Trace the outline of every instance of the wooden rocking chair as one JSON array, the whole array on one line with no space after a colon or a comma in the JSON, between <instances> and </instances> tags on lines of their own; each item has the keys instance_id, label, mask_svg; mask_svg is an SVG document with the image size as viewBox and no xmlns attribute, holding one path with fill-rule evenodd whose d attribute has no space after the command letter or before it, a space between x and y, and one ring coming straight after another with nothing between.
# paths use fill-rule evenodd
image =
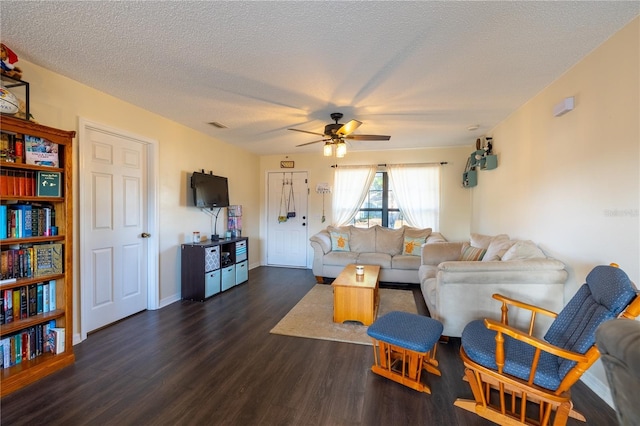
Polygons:
<instances>
[{"instance_id":1,"label":"wooden rocking chair","mask_svg":"<svg viewBox=\"0 0 640 426\"><path fill-rule=\"evenodd\" d=\"M623 271L613 264L597 266L588 274L586 281L559 314L495 294L494 298L502 302L501 322L489 319L472 321L463 330L461 341L461 356L465 366L465 378L469 383L475 400L457 399L455 405L501 425L565 425L569 416L586 422L583 415L573 410L570 388L593 363L599 358L600 354L595 344L595 331L602 322L619 317L634 318L640 314L640 298L634 285ZM508 317L509 306L528 310L530 314L529 330L521 331L509 326ZM555 318L542 340L534 336L535 319L538 314Z\"/></svg>"}]
</instances>

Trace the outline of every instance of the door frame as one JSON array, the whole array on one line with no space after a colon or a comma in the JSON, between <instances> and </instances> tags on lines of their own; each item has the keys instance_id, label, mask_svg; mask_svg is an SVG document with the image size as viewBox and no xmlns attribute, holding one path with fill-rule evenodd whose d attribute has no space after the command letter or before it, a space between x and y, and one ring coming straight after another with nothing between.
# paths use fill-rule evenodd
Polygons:
<instances>
[{"instance_id":1,"label":"door frame","mask_svg":"<svg viewBox=\"0 0 640 426\"><path fill-rule=\"evenodd\" d=\"M159 152L158 141L120 129L115 128L80 117L79 121L78 156L79 160L78 175L79 183L78 194L83 194L85 187L91 180L85 162L86 149L90 149L86 142L88 138L87 133L92 130L108 133L136 140L146 146L147 160L147 227L151 237L147 239L147 309L151 310L160 309L159 275L158 270L159 248L159 199L158 195L159 181ZM87 246L85 239L90 225L90 218L80 214L82 209L78 208L77 219L80 226L79 245L79 258L80 283L76 288L81 294L76 299L80 304L80 341L87 339L87 331L84 325L88 314L81 285L85 280L86 269L81 266L88 262L82 248ZM81 205L82 200L79 196L77 206Z\"/></svg>"},{"instance_id":2,"label":"door frame","mask_svg":"<svg viewBox=\"0 0 640 426\"><path fill-rule=\"evenodd\" d=\"M268 226L271 219L269 216L269 177L271 173L280 173L303 172L307 174L307 190L310 191L310 173L308 169L271 169L269 170L265 170L264 179L264 194L265 194L263 207L265 212L263 219L264 233L265 241L263 255L263 264L268 266L268 256L267 252L269 245L269 240L268 242L269 235ZM307 213L307 225L305 226L306 238L308 241L309 235L309 220L310 216L309 209L309 198L310 194L308 192L307 197L307 203L306 207ZM311 269L311 261L312 257L309 251L311 245L307 245L305 254L306 264L306 269Z\"/></svg>"}]
</instances>

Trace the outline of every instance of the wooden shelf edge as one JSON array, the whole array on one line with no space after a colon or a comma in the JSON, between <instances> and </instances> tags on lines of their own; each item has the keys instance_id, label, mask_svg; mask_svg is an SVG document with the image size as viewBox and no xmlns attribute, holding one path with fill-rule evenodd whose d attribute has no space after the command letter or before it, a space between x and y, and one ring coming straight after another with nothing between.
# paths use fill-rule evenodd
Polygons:
<instances>
[{"instance_id":1,"label":"wooden shelf edge","mask_svg":"<svg viewBox=\"0 0 640 426\"><path fill-rule=\"evenodd\" d=\"M65 351L64 353L56 355L43 355L39 357L2 370L2 377L0 381L0 397L3 397L32 383L63 368L72 364L76 361L73 351Z\"/></svg>"},{"instance_id":2,"label":"wooden shelf edge","mask_svg":"<svg viewBox=\"0 0 640 426\"><path fill-rule=\"evenodd\" d=\"M56 309L56 310L40 314L23 319L16 320L12 322L0 325L0 335L4 336L39 324L63 317L65 314L65 309Z\"/></svg>"},{"instance_id":3,"label":"wooden shelf edge","mask_svg":"<svg viewBox=\"0 0 640 426\"><path fill-rule=\"evenodd\" d=\"M63 273L61 274L56 274L36 277L26 278L19 278L15 281L0 284L0 290L3 290L17 288L29 285L53 280L62 279L67 276Z\"/></svg>"}]
</instances>

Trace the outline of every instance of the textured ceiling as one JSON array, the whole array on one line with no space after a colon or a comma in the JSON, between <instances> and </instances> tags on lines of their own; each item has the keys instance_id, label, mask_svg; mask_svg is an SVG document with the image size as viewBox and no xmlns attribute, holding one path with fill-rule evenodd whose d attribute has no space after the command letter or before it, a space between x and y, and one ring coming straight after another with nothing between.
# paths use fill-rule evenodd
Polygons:
<instances>
[{"instance_id":1,"label":"textured ceiling","mask_svg":"<svg viewBox=\"0 0 640 426\"><path fill-rule=\"evenodd\" d=\"M343 112L343 122L356 118L364 123L355 133L392 135L391 141L353 141L350 149L373 150L468 145L544 88L640 13L640 2L429 2L241 2L141 2L119 1L55 2L1 2L0 38L21 57L29 61L202 132L258 154L287 154L321 150L321 144L295 147L318 137L286 130L291 127L321 133L332 112ZM217 121L229 128L219 130L206 123ZM476 131L466 130L472 124L481 126Z\"/></svg>"}]
</instances>

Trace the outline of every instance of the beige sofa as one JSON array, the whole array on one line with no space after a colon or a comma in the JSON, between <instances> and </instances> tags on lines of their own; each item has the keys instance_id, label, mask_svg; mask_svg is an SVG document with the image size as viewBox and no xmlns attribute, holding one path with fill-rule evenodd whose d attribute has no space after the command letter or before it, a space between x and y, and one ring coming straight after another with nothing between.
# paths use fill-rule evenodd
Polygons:
<instances>
[{"instance_id":1,"label":"beige sofa","mask_svg":"<svg viewBox=\"0 0 640 426\"><path fill-rule=\"evenodd\" d=\"M338 227L330 226L311 237L310 242L314 252L314 256L312 270L318 282L324 282L324 278L335 278L344 268L348 263L380 265L380 281L386 282L419 284L418 270L421 264L421 245L447 241L440 233L434 233L430 228L422 229L406 227L395 229L378 226L367 228L360 228L352 226ZM340 241L344 246L337 246Z\"/></svg>"},{"instance_id":2,"label":"beige sofa","mask_svg":"<svg viewBox=\"0 0 640 426\"><path fill-rule=\"evenodd\" d=\"M445 336L460 337L462 330L467 323L475 319L488 318L500 319L501 304L492 298L492 294L497 293L558 312L564 307L563 299L564 287L568 274L563 263L548 257L531 241L512 241L505 234L494 237L472 234L470 242L447 242L423 246L419 271L419 278L422 293L431 316L443 323ZM521 312L510 310L510 324L525 327L529 319ZM477 257L479 251L486 250L481 260L460 260L465 249ZM540 335L552 321L539 316L536 322L540 327L535 334Z\"/></svg>"}]
</instances>

